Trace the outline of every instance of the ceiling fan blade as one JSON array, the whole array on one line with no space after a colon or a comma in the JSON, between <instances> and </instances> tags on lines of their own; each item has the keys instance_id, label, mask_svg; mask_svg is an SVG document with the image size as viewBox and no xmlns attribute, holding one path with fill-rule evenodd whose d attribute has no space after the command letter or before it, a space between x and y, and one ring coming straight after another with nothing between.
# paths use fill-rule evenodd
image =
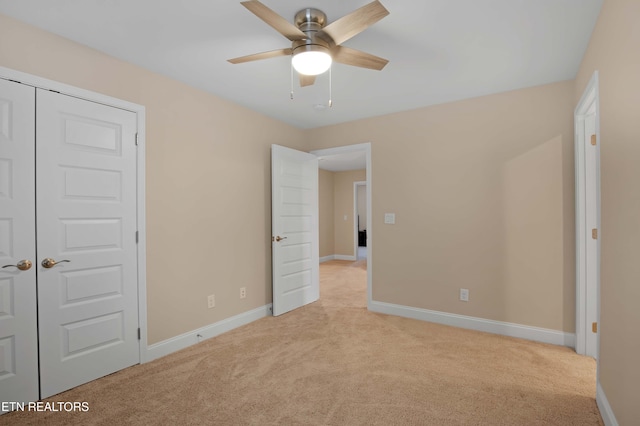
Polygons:
<instances>
[{"instance_id":1,"label":"ceiling fan blade","mask_svg":"<svg viewBox=\"0 0 640 426\"><path fill-rule=\"evenodd\" d=\"M308 38L305 33L304 33L294 25L257 0L243 1L241 4L258 17L288 39L292 41L300 40Z\"/></svg>"},{"instance_id":2,"label":"ceiling fan blade","mask_svg":"<svg viewBox=\"0 0 640 426\"><path fill-rule=\"evenodd\" d=\"M354 49L341 46L336 46L332 51L332 59L336 62L348 65L377 70L382 70L389 61L371 54Z\"/></svg>"},{"instance_id":3,"label":"ceiling fan blade","mask_svg":"<svg viewBox=\"0 0 640 426\"><path fill-rule=\"evenodd\" d=\"M315 81L316 77L316 76L309 75L299 74L300 82L300 86L303 87L313 85Z\"/></svg>"},{"instance_id":4,"label":"ceiling fan blade","mask_svg":"<svg viewBox=\"0 0 640 426\"><path fill-rule=\"evenodd\" d=\"M335 21L319 31L317 35L322 38L324 34L328 35L337 46L346 41L380 20L390 13L378 0L376 0Z\"/></svg>"},{"instance_id":5,"label":"ceiling fan blade","mask_svg":"<svg viewBox=\"0 0 640 426\"><path fill-rule=\"evenodd\" d=\"M258 60L266 59L281 56L288 56L292 54L292 48L285 48L287 49L282 49L253 54L236 58L230 59L227 61L233 64L237 64L247 62Z\"/></svg>"}]
</instances>

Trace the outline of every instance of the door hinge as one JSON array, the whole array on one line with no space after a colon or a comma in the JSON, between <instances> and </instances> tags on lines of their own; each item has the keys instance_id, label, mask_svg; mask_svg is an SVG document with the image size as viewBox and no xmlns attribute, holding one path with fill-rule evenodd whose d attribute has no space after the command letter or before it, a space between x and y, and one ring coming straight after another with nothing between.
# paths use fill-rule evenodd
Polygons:
<instances>
[{"instance_id":1,"label":"door hinge","mask_svg":"<svg viewBox=\"0 0 640 426\"><path fill-rule=\"evenodd\" d=\"M139 231L136 231L135 234L135 241L137 245L139 241Z\"/></svg>"},{"instance_id":2,"label":"door hinge","mask_svg":"<svg viewBox=\"0 0 640 426\"><path fill-rule=\"evenodd\" d=\"M138 340L141 340L141 330L139 327L137 331L138 336Z\"/></svg>"},{"instance_id":3,"label":"door hinge","mask_svg":"<svg viewBox=\"0 0 640 426\"><path fill-rule=\"evenodd\" d=\"M598 237L598 230L594 228L593 230L592 228L592 239L597 239Z\"/></svg>"},{"instance_id":4,"label":"door hinge","mask_svg":"<svg viewBox=\"0 0 640 426\"><path fill-rule=\"evenodd\" d=\"M135 136L135 145L138 146L138 133L136 133Z\"/></svg>"},{"instance_id":5,"label":"door hinge","mask_svg":"<svg viewBox=\"0 0 640 426\"><path fill-rule=\"evenodd\" d=\"M592 331L593 333L597 333L597 331L598 327L597 322L593 322L592 325Z\"/></svg>"},{"instance_id":6,"label":"door hinge","mask_svg":"<svg viewBox=\"0 0 640 426\"><path fill-rule=\"evenodd\" d=\"M593 134L591 136L591 145L595 146L596 144L596 136L597 135Z\"/></svg>"}]
</instances>

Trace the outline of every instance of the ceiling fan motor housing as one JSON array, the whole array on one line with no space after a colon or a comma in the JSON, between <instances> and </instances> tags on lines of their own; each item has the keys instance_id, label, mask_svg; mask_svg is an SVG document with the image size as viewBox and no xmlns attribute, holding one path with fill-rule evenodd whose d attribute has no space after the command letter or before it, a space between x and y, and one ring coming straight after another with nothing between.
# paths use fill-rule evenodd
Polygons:
<instances>
[{"instance_id":1,"label":"ceiling fan motor housing","mask_svg":"<svg viewBox=\"0 0 640 426\"><path fill-rule=\"evenodd\" d=\"M304 52L313 51L321 51L329 54L330 44L316 36L316 33L322 29L327 24L327 18L325 13L318 9L312 8L307 8L297 12L294 18L294 22L297 27L309 37L307 39L297 40L292 43L292 50L294 55Z\"/></svg>"},{"instance_id":2,"label":"ceiling fan motor housing","mask_svg":"<svg viewBox=\"0 0 640 426\"><path fill-rule=\"evenodd\" d=\"M311 31L315 32L321 29L325 26L327 22L327 18L325 13L318 9L312 8L307 8L302 10L301 10L295 14L294 21L295 25L303 32Z\"/></svg>"}]
</instances>

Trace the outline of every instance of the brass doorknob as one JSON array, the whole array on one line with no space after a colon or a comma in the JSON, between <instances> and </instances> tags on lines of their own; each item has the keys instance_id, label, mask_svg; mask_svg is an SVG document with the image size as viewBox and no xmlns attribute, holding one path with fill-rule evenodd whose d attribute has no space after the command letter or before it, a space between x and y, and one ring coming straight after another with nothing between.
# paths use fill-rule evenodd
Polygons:
<instances>
[{"instance_id":1,"label":"brass doorknob","mask_svg":"<svg viewBox=\"0 0 640 426\"><path fill-rule=\"evenodd\" d=\"M25 259L20 261L15 265L6 265L1 268L15 267L22 271L25 271L30 269L32 265L32 261L28 260Z\"/></svg>"},{"instance_id":2,"label":"brass doorknob","mask_svg":"<svg viewBox=\"0 0 640 426\"><path fill-rule=\"evenodd\" d=\"M55 261L54 259L50 258L45 258L41 263L41 265L45 268L51 268L57 264L60 263L66 262L70 262L70 260L65 260Z\"/></svg>"},{"instance_id":3,"label":"brass doorknob","mask_svg":"<svg viewBox=\"0 0 640 426\"><path fill-rule=\"evenodd\" d=\"M275 240L276 242L280 242L282 240L287 239L287 237L284 237L276 236Z\"/></svg>"}]
</instances>

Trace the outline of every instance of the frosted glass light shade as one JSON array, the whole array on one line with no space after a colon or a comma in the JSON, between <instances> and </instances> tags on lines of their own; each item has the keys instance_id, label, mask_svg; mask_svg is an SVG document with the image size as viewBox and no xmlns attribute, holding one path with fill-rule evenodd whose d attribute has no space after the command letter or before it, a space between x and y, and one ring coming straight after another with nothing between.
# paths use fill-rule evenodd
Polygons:
<instances>
[{"instance_id":1,"label":"frosted glass light shade","mask_svg":"<svg viewBox=\"0 0 640 426\"><path fill-rule=\"evenodd\" d=\"M292 61L292 65L297 72L304 75L318 75L324 73L330 68L332 61L331 55L323 51L303 51L293 56Z\"/></svg>"}]
</instances>

